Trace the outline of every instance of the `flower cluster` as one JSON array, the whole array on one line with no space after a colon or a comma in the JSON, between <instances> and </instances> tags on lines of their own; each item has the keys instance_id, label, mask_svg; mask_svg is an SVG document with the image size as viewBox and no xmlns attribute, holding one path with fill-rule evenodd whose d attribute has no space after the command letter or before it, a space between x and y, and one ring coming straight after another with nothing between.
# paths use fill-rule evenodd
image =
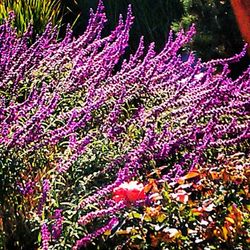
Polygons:
<instances>
[{"instance_id":1,"label":"flower cluster","mask_svg":"<svg viewBox=\"0 0 250 250\"><path fill-rule=\"evenodd\" d=\"M115 202L124 201L131 202L135 202L139 200L145 200L146 196L144 191L144 187L142 183L138 184L138 182L136 181L131 181L129 182L130 183L126 182L117 187L113 190L113 199Z\"/></svg>"}]
</instances>

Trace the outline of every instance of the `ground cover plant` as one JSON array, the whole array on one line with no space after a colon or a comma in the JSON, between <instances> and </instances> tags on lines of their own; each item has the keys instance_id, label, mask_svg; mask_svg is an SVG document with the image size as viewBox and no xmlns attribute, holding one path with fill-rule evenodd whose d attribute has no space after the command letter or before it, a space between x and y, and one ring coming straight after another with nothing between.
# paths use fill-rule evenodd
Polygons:
<instances>
[{"instance_id":1,"label":"ground cover plant","mask_svg":"<svg viewBox=\"0 0 250 250\"><path fill-rule=\"evenodd\" d=\"M232 58L202 62L191 51L186 61L182 59L181 48L193 38L196 29L192 25L187 32L170 33L165 46L161 52L155 53L153 42L148 48L144 47L143 38L139 41L138 50L128 58L123 57L129 40L129 32L134 19L130 5L125 19L121 16L116 28L106 38L101 35L106 19L103 4L100 0L96 12L90 11L90 18L85 34L75 39L69 26L65 37L61 41L57 41L57 29L48 23L45 31L33 44L29 44L30 29L20 38L11 26L12 16L0 27L0 122L1 209L0 213L1 247L8 249L107 249L227 249L231 247L238 249L246 249L250 241L249 222L249 167L250 67L234 81L229 76L228 63L237 62L245 54L246 48Z\"/></svg>"}]
</instances>

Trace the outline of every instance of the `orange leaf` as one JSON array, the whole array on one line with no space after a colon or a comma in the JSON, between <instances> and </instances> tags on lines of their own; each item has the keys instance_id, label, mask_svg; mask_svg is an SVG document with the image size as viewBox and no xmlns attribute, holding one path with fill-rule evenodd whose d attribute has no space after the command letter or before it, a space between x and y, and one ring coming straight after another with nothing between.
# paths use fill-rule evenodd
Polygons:
<instances>
[{"instance_id":1,"label":"orange leaf","mask_svg":"<svg viewBox=\"0 0 250 250\"><path fill-rule=\"evenodd\" d=\"M111 235L111 230L106 230L104 233L104 235L109 236Z\"/></svg>"},{"instance_id":2,"label":"orange leaf","mask_svg":"<svg viewBox=\"0 0 250 250\"><path fill-rule=\"evenodd\" d=\"M159 242L158 238L156 237L152 234L150 234L151 242L151 246L153 247L157 247Z\"/></svg>"},{"instance_id":3,"label":"orange leaf","mask_svg":"<svg viewBox=\"0 0 250 250\"><path fill-rule=\"evenodd\" d=\"M157 185L154 179L150 178L149 181L149 183L144 186L144 192L147 193L151 191L152 192L157 192L158 190Z\"/></svg>"},{"instance_id":4,"label":"orange leaf","mask_svg":"<svg viewBox=\"0 0 250 250\"><path fill-rule=\"evenodd\" d=\"M195 209L191 209L191 211L194 216L198 216L202 215L202 213L203 209L201 208L193 208Z\"/></svg>"},{"instance_id":5,"label":"orange leaf","mask_svg":"<svg viewBox=\"0 0 250 250\"><path fill-rule=\"evenodd\" d=\"M218 238L221 238L221 234L222 234L221 230L217 227L213 230L213 234Z\"/></svg>"},{"instance_id":6,"label":"orange leaf","mask_svg":"<svg viewBox=\"0 0 250 250\"><path fill-rule=\"evenodd\" d=\"M191 179L196 177L200 175L200 173L199 172L194 170L195 171L190 171L186 176L185 174L184 179Z\"/></svg>"},{"instance_id":7,"label":"orange leaf","mask_svg":"<svg viewBox=\"0 0 250 250\"><path fill-rule=\"evenodd\" d=\"M185 183L185 177L184 179L185 175L184 177L180 177L177 181L178 184L180 185Z\"/></svg>"},{"instance_id":8,"label":"orange leaf","mask_svg":"<svg viewBox=\"0 0 250 250\"><path fill-rule=\"evenodd\" d=\"M227 217L224 219L233 224L235 223L234 219L230 218L231 217Z\"/></svg>"},{"instance_id":9,"label":"orange leaf","mask_svg":"<svg viewBox=\"0 0 250 250\"><path fill-rule=\"evenodd\" d=\"M152 189L152 184L150 183L148 184L146 184L144 188L144 192L147 193Z\"/></svg>"},{"instance_id":10,"label":"orange leaf","mask_svg":"<svg viewBox=\"0 0 250 250\"><path fill-rule=\"evenodd\" d=\"M165 233L168 233L170 238L177 238L181 236L182 235L180 230L179 230L175 228L167 228L163 230Z\"/></svg>"},{"instance_id":11,"label":"orange leaf","mask_svg":"<svg viewBox=\"0 0 250 250\"><path fill-rule=\"evenodd\" d=\"M130 231L128 230L118 230L116 233L116 234L121 235L125 235L130 234Z\"/></svg>"},{"instance_id":12,"label":"orange leaf","mask_svg":"<svg viewBox=\"0 0 250 250\"><path fill-rule=\"evenodd\" d=\"M187 203L189 199L188 194L185 192L177 192L179 193L171 194L172 198L176 199L176 200L185 204L187 204Z\"/></svg>"},{"instance_id":13,"label":"orange leaf","mask_svg":"<svg viewBox=\"0 0 250 250\"><path fill-rule=\"evenodd\" d=\"M211 177L213 180L217 180L220 179L220 173L216 172L212 171L214 172L211 171L210 173Z\"/></svg>"},{"instance_id":14,"label":"orange leaf","mask_svg":"<svg viewBox=\"0 0 250 250\"><path fill-rule=\"evenodd\" d=\"M228 232L227 228L223 226L222 229L223 237L226 241L228 238Z\"/></svg>"}]
</instances>

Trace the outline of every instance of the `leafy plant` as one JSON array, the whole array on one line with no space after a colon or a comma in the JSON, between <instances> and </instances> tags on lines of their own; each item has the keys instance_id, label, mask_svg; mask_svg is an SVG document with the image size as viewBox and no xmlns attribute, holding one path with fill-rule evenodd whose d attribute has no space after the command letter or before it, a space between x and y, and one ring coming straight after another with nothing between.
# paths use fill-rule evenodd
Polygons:
<instances>
[{"instance_id":1,"label":"leafy plant","mask_svg":"<svg viewBox=\"0 0 250 250\"><path fill-rule=\"evenodd\" d=\"M171 182L163 181L159 171L158 170L158 178L155 172L150 173L150 178L147 184L144 188L150 198L150 202L141 210L135 208L131 208L130 212L126 214L128 220L133 221L132 227L125 224L116 232L117 237L125 237L132 250L135 249L135 244L139 245L141 249L195 249L199 248L204 249L224 249L235 247L241 249L247 249L250 240L249 221L249 201L248 197L249 187L249 156L242 153L227 156L221 152L217 159L213 159L213 163L206 165L198 166L190 171L185 175Z\"/></svg>"},{"instance_id":2,"label":"leafy plant","mask_svg":"<svg viewBox=\"0 0 250 250\"><path fill-rule=\"evenodd\" d=\"M34 34L41 34L44 30L45 27L48 22L52 22L53 25L59 25L61 21L61 15L62 11L61 6L61 1L55 0L38 0L40 1L34 0L5 0L0 2L0 22L1 22L8 17L9 12L13 12L15 16L13 21L13 25L17 28L17 32L19 35L27 30L29 24L31 23L33 27Z\"/></svg>"}]
</instances>

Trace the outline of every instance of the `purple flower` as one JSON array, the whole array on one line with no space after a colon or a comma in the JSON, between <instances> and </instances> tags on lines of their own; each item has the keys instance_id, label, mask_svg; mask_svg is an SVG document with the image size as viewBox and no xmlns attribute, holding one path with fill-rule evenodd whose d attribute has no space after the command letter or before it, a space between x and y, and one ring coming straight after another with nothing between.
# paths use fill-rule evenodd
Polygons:
<instances>
[{"instance_id":1,"label":"purple flower","mask_svg":"<svg viewBox=\"0 0 250 250\"><path fill-rule=\"evenodd\" d=\"M42 197L40 199L38 206L38 210L37 212L40 217L42 215L43 207L46 201L47 196L50 189L50 183L48 179L44 179L43 181L42 190Z\"/></svg>"},{"instance_id":2,"label":"purple flower","mask_svg":"<svg viewBox=\"0 0 250 250\"><path fill-rule=\"evenodd\" d=\"M103 217L108 215L112 215L116 212L121 210L126 207L126 203L122 201L119 202L113 206L106 209L102 209L97 211L91 212L86 215L81 217L78 221L79 224L81 225L85 225L92 221L94 218L98 218Z\"/></svg>"},{"instance_id":3,"label":"purple flower","mask_svg":"<svg viewBox=\"0 0 250 250\"><path fill-rule=\"evenodd\" d=\"M117 218L112 218L106 225L98 229L93 233L89 234L82 238L83 239L78 240L73 248L75 250L80 249L82 247L86 247L92 241L96 238L103 234L104 233L108 230L110 230L117 225L118 221L119 222Z\"/></svg>"},{"instance_id":4,"label":"purple flower","mask_svg":"<svg viewBox=\"0 0 250 250\"><path fill-rule=\"evenodd\" d=\"M126 59L124 54L129 42L129 33L133 20L131 6L129 6L126 18L120 16L118 26L107 36L102 38L102 31L107 20L104 10L103 2L101 0L95 13L92 9L86 31L75 39L69 26L64 40L57 40L57 29L48 24L43 34L30 45L31 28L22 36L18 36L11 25L12 16L0 27L0 155L15 156L15 162L22 162L22 173L35 174L25 185L23 180L18 183L18 188L23 195L32 194L35 179L40 176L41 170L44 177L53 172L56 202L62 205L65 200L80 204L75 211L80 224L85 225L99 218L108 220L116 213L127 208L123 203L114 203L110 198L113 190L125 182L143 180L151 169L166 161L168 166L161 171L162 180L172 181L179 178L197 165L205 165L207 152L220 151L232 146L236 149L241 143L245 143L250 137L249 110L250 66L241 76L234 80L229 77L229 63L239 60L246 53L246 46L240 54L230 58L203 62L190 52L184 62L178 51L191 40L196 31L193 25L186 33L182 30L175 35L171 31L163 50L157 53L153 42L147 48L141 38L136 52ZM75 243L74 250L85 246L111 228L118 220L113 218L108 224L86 235ZM54 241L61 237L63 227L63 218L61 209L56 209L51 221ZM50 190L49 179L44 179L37 211L39 216L48 214L45 206ZM43 248L47 250L50 236L46 223L42 227ZM99 210L94 211L90 208L93 203ZM68 171L72 165L75 171ZM57 179L62 183L57 185ZM37 164L33 169L33 162ZM99 177L102 181L96 181Z\"/></svg>"},{"instance_id":5,"label":"purple flower","mask_svg":"<svg viewBox=\"0 0 250 250\"><path fill-rule=\"evenodd\" d=\"M17 186L22 195L31 195L34 191L35 182L29 180L27 183L23 184L19 182L18 184L17 182Z\"/></svg>"},{"instance_id":6,"label":"purple flower","mask_svg":"<svg viewBox=\"0 0 250 250\"><path fill-rule=\"evenodd\" d=\"M53 218L54 216L55 222L52 226L52 234L54 239L58 239L61 236L62 232L63 224L62 226L63 220L62 213L62 209L56 209Z\"/></svg>"},{"instance_id":7,"label":"purple flower","mask_svg":"<svg viewBox=\"0 0 250 250\"><path fill-rule=\"evenodd\" d=\"M44 222L42 225L41 229L42 241L42 249L44 250L48 250L49 246L50 237L50 233L48 229L47 224Z\"/></svg>"}]
</instances>

